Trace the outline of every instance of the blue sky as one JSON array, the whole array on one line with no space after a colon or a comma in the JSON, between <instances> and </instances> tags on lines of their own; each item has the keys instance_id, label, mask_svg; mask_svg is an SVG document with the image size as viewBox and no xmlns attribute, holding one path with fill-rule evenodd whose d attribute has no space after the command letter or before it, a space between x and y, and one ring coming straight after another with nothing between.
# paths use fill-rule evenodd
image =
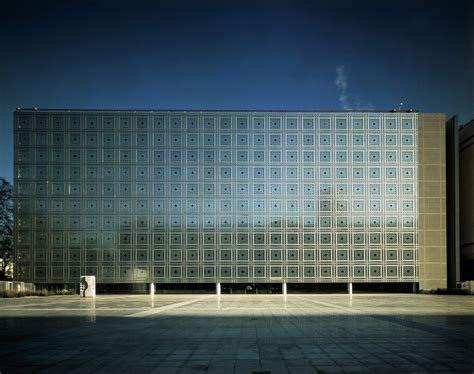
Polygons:
<instances>
[{"instance_id":1,"label":"blue sky","mask_svg":"<svg viewBox=\"0 0 474 374\"><path fill-rule=\"evenodd\" d=\"M458 113L461 124L474 117L474 3L468 0L432 1L425 0L397 1L158 1L18 1L3 2L0 18L0 174L13 180L12 113L17 106L25 108L185 109L386 109L397 107L402 100L405 107L427 112L445 112L448 117Z\"/></svg>"}]
</instances>

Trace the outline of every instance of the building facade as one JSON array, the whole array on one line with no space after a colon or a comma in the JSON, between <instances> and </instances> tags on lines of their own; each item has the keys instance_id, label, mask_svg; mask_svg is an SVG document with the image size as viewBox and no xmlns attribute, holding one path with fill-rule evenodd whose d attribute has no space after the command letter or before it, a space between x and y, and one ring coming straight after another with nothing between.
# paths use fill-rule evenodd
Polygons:
<instances>
[{"instance_id":1,"label":"building facade","mask_svg":"<svg viewBox=\"0 0 474 374\"><path fill-rule=\"evenodd\" d=\"M459 221L460 229L460 281L474 280L474 202L472 198L472 187L474 184L474 120L472 120L460 128L459 133L459 191L460 207L459 211L460 215Z\"/></svg>"},{"instance_id":2,"label":"building facade","mask_svg":"<svg viewBox=\"0 0 474 374\"><path fill-rule=\"evenodd\" d=\"M446 204L444 114L374 112L258 111L131 111L19 110L14 113L15 141L15 214L16 276L19 280L45 284L78 282L80 275L96 275L98 283L417 283L421 289L446 288Z\"/></svg>"}]
</instances>

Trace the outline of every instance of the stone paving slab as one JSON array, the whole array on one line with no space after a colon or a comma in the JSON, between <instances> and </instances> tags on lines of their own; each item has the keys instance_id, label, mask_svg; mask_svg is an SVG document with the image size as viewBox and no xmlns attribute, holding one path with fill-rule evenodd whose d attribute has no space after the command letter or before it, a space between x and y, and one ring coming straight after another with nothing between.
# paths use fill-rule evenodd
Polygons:
<instances>
[{"instance_id":1,"label":"stone paving slab","mask_svg":"<svg viewBox=\"0 0 474 374\"><path fill-rule=\"evenodd\" d=\"M474 297L449 295L290 295L166 295L144 296L100 295L95 299L86 299L75 296L33 297L17 299L0 299L0 373L32 372L63 373L267 373L407 372L458 372L473 373L474 367Z\"/></svg>"}]
</instances>

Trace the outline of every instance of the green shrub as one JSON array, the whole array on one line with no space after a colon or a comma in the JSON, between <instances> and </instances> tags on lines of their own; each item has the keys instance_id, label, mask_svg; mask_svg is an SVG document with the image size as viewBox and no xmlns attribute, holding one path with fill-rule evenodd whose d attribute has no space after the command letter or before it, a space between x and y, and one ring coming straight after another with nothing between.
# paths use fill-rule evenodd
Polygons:
<instances>
[{"instance_id":1,"label":"green shrub","mask_svg":"<svg viewBox=\"0 0 474 374\"><path fill-rule=\"evenodd\" d=\"M16 296L12 291L2 290L4 291L0 291L0 297L7 298L17 297Z\"/></svg>"},{"instance_id":2,"label":"green shrub","mask_svg":"<svg viewBox=\"0 0 474 374\"><path fill-rule=\"evenodd\" d=\"M469 290L457 288L453 289L441 288L439 288L430 292L433 294L442 294L461 295L467 295Z\"/></svg>"},{"instance_id":3,"label":"green shrub","mask_svg":"<svg viewBox=\"0 0 474 374\"><path fill-rule=\"evenodd\" d=\"M32 291L14 291L8 290L0 291L0 298L11 298L15 297L36 296L45 296L68 295L73 295L76 293L72 290L60 289L52 290L42 289Z\"/></svg>"}]
</instances>

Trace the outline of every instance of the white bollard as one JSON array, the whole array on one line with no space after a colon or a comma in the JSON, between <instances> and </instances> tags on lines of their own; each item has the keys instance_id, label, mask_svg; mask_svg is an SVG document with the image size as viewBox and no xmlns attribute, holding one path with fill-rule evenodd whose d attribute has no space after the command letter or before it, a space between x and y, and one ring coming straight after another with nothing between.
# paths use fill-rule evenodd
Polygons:
<instances>
[{"instance_id":1,"label":"white bollard","mask_svg":"<svg viewBox=\"0 0 474 374\"><path fill-rule=\"evenodd\" d=\"M285 282L283 283L282 284L282 293L283 295L287 295L287 283Z\"/></svg>"},{"instance_id":2,"label":"white bollard","mask_svg":"<svg viewBox=\"0 0 474 374\"><path fill-rule=\"evenodd\" d=\"M352 295L353 291L352 283L350 283L352 282L348 283L347 290L348 294L351 295Z\"/></svg>"},{"instance_id":3,"label":"white bollard","mask_svg":"<svg viewBox=\"0 0 474 374\"><path fill-rule=\"evenodd\" d=\"M154 296L155 294L155 287L154 283L150 283L150 296Z\"/></svg>"},{"instance_id":4,"label":"white bollard","mask_svg":"<svg viewBox=\"0 0 474 374\"><path fill-rule=\"evenodd\" d=\"M216 283L216 295L221 295L221 285L220 283Z\"/></svg>"}]
</instances>

